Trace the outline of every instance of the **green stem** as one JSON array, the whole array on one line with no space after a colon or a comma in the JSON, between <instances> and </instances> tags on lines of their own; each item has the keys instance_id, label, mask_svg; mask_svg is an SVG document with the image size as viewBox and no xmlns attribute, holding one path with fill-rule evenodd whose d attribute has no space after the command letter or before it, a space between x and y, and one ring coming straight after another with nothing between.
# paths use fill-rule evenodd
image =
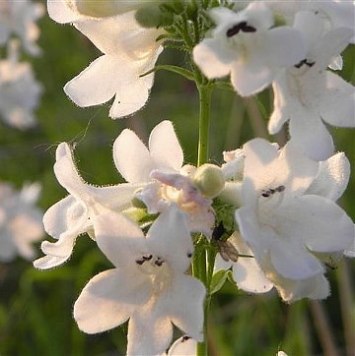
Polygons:
<instances>
[{"instance_id":1,"label":"green stem","mask_svg":"<svg viewBox=\"0 0 355 356\"><path fill-rule=\"evenodd\" d=\"M212 86L202 75L196 82L199 95L199 132L198 155L197 165L200 166L208 161L209 157L209 133L210 113ZM193 263L193 275L201 281L205 285L207 292L204 304L204 341L197 345L196 356L205 356L208 354L207 339L207 327L210 303L209 286L211 278L211 264L212 260L210 254L210 250L206 249L205 240L202 244L197 244L196 251Z\"/></svg>"},{"instance_id":2,"label":"green stem","mask_svg":"<svg viewBox=\"0 0 355 356\"><path fill-rule=\"evenodd\" d=\"M199 94L200 113L199 120L199 135L198 152L198 156L197 165L199 166L207 162L209 157L209 138L210 116L211 97L212 91L212 85L208 83L206 84L198 84L197 86Z\"/></svg>"}]
</instances>

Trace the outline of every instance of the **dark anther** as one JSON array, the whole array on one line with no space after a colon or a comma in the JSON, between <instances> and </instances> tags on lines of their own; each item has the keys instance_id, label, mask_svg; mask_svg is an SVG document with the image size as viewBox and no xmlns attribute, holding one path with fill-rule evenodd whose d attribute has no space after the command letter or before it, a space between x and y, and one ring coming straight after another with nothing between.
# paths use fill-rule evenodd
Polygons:
<instances>
[{"instance_id":1,"label":"dark anther","mask_svg":"<svg viewBox=\"0 0 355 356\"><path fill-rule=\"evenodd\" d=\"M145 261L143 258L141 259L137 259L135 262L139 265L143 265Z\"/></svg>"},{"instance_id":2,"label":"dark anther","mask_svg":"<svg viewBox=\"0 0 355 356\"><path fill-rule=\"evenodd\" d=\"M164 260L163 260L159 257L158 256L154 263L155 265L159 267L163 265L162 264L164 263Z\"/></svg>"},{"instance_id":3,"label":"dark anther","mask_svg":"<svg viewBox=\"0 0 355 356\"><path fill-rule=\"evenodd\" d=\"M212 235L212 239L216 241L220 240L223 235L226 231L226 228L225 230L222 220L213 230Z\"/></svg>"},{"instance_id":4,"label":"dark anther","mask_svg":"<svg viewBox=\"0 0 355 356\"><path fill-rule=\"evenodd\" d=\"M142 256L142 258L144 261L148 261L152 259L153 256L151 255L144 255L146 256Z\"/></svg>"},{"instance_id":5,"label":"dark anther","mask_svg":"<svg viewBox=\"0 0 355 356\"><path fill-rule=\"evenodd\" d=\"M275 189L276 191L280 193L284 191L285 190L285 186L281 185Z\"/></svg>"},{"instance_id":6,"label":"dark anther","mask_svg":"<svg viewBox=\"0 0 355 356\"><path fill-rule=\"evenodd\" d=\"M187 252L187 257L190 258L191 258L193 254L190 252L188 254Z\"/></svg>"},{"instance_id":7,"label":"dark anther","mask_svg":"<svg viewBox=\"0 0 355 356\"><path fill-rule=\"evenodd\" d=\"M192 338L186 335L184 337L183 335L181 342L184 342Z\"/></svg>"},{"instance_id":8,"label":"dark anther","mask_svg":"<svg viewBox=\"0 0 355 356\"><path fill-rule=\"evenodd\" d=\"M235 25L227 30L226 35L227 37L231 37L237 35L240 31L243 32L249 33L256 32L256 28L252 27L253 26L248 25L246 21L243 21Z\"/></svg>"},{"instance_id":9,"label":"dark anther","mask_svg":"<svg viewBox=\"0 0 355 356\"><path fill-rule=\"evenodd\" d=\"M307 61L307 59L304 59L302 60L297 64L293 66L297 68L301 68L304 65L308 65L306 66L311 67L316 63L314 62Z\"/></svg>"},{"instance_id":10,"label":"dark anther","mask_svg":"<svg viewBox=\"0 0 355 356\"><path fill-rule=\"evenodd\" d=\"M277 192L281 193L282 192L285 190L285 186L281 185L275 188L271 188L267 190L262 190L261 196L266 198L269 197Z\"/></svg>"}]
</instances>

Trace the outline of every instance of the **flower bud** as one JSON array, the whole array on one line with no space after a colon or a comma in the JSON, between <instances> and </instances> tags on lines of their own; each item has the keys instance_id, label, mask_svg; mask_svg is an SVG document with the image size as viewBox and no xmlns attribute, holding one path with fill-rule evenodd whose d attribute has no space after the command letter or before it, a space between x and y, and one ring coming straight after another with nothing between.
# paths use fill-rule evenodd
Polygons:
<instances>
[{"instance_id":1,"label":"flower bud","mask_svg":"<svg viewBox=\"0 0 355 356\"><path fill-rule=\"evenodd\" d=\"M224 176L221 169L217 166L212 164L205 164L197 168L196 172L192 180L199 189L203 195L209 198L213 198L217 196L222 190L224 188L225 182Z\"/></svg>"},{"instance_id":2,"label":"flower bud","mask_svg":"<svg viewBox=\"0 0 355 356\"><path fill-rule=\"evenodd\" d=\"M136 13L135 17L137 21L142 27L147 28L156 28L164 26L171 25L173 21L173 14L169 12L163 11L161 7L160 7L158 2L153 3L140 8Z\"/></svg>"},{"instance_id":3,"label":"flower bud","mask_svg":"<svg viewBox=\"0 0 355 356\"><path fill-rule=\"evenodd\" d=\"M134 10L136 10L146 3L143 1L133 0L128 1L116 0L95 0L97 1L89 0L66 0L70 7L74 7L79 13L87 16L96 17L108 17Z\"/></svg>"}]
</instances>

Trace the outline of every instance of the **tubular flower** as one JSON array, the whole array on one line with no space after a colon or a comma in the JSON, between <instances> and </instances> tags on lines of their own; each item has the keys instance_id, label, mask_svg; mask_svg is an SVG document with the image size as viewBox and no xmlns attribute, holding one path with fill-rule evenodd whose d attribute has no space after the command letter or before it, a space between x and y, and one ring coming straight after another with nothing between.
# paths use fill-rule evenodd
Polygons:
<instances>
[{"instance_id":1,"label":"tubular flower","mask_svg":"<svg viewBox=\"0 0 355 356\"><path fill-rule=\"evenodd\" d=\"M163 121L153 129L149 137L149 150L132 131L127 129L123 131L115 141L113 149L114 160L118 170L125 180L133 184L138 184L144 187L136 195L146 206L149 213L154 214L163 211L173 203L188 214L189 224L191 231L202 232L210 235L214 220L214 215L211 205L213 200L203 195L193 180L196 168L191 166L183 166L183 152L170 121Z\"/></svg>"},{"instance_id":2,"label":"tubular flower","mask_svg":"<svg viewBox=\"0 0 355 356\"><path fill-rule=\"evenodd\" d=\"M130 115L144 106L148 99L154 79L153 73L140 77L153 68L158 57L162 50L160 42L155 41L161 32L155 29L146 29L140 26L135 19L134 11L114 16L102 18L94 18L82 15L72 9L64 0L60 1L52 0L47 3L49 13L54 20L61 23L73 22L75 27L87 37L103 54L89 65L86 69L65 85L64 90L69 97L80 107L85 107L102 104L114 99L109 114L113 119Z\"/></svg>"},{"instance_id":3,"label":"tubular flower","mask_svg":"<svg viewBox=\"0 0 355 356\"><path fill-rule=\"evenodd\" d=\"M354 224L342 209L334 201L346 186L349 175L348 165L341 154L321 167L319 163L309 159L290 143L279 151L272 145L261 139L255 139L244 145L245 161L244 179L242 189L244 204L236 212L236 218L242 237L253 253L257 262L267 277L275 286L284 300L290 302L305 297L316 299L325 298L329 293L328 283L324 276L325 270L324 265L316 256L343 252L349 249L354 240ZM345 167L343 172L335 176L332 172L336 165ZM328 191L333 192L331 197Z\"/></svg>"},{"instance_id":4,"label":"tubular flower","mask_svg":"<svg viewBox=\"0 0 355 356\"><path fill-rule=\"evenodd\" d=\"M120 211L129 207L134 192L138 187L130 184L122 184L104 187L98 187L85 183L77 171L69 145L65 143L61 143L56 150L56 162L54 166L54 171L58 181L70 194L66 197L48 209L43 218L44 227L46 232L59 241L53 243L46 241L42 242L41 249L47 255L34 261L34 267L41 269L52 268L65 262L71 255L77 236L84 233L89 233L94 239L95 235L93 228L93 217L109 209Z\"/></svg>"},{"instance_id":5,"label":"tubular flower","mask_svg":"<svg viewBox=\"0 0 355 356\"><path fill-rule=\"evenodd\" d=\"M289 121L289 129L292 141L300 147L310 157L317 160L325 160L334 153L333 141L323 121L333 126L348 127L355 127L355 88L333 72L327 70L328 66L336 56L340 54L347 45L354 32L347 28L338 28L328 31L323 20L313 13L309 12L300 12L296 15L294 27L304 36L304 41L307 45L307 55L291 69L283 70L275 79L273 83L274 97L274 109L267 128L272 135L278 132L285 122Z\"/></svg>"},{"instance_id":6,"label":"tubular flower","mask_svg":"<svg viewBox=\"0 0 355 356\"><path fill-rule=\"evenodd\" d=\"M272 11L263 3L253 2L245 9L237 13L225 8L216 8L209 11L210 16L217 26L212 32L212 38L206 38L194 48L193 53L194 61L208 78L219 78L230 74L233 87L241 96L248 96L258 93L271 84L280 69L289 67L299 62L304 56L304 47L301 35L294 29L285 26L273 28L274 23Z\"/></svg>"},{"instance_id":7,"label":"tubular flower","mask_svg":"<svg viewBox=\"0 0 355 356\"><path fill-rule=\"evenodd\" d=\"M162 353L169 345L172 338L173 324L199 341L202 341L204 286L200 281L185 274L193 252L193 246L184 214L173 206L160 215L150 228L146 236L133 222L121 215L110 212L95 217L94 222L98 246L116 267L101 273L94 277L83 290L74 306L74 317L82 331L89 333L96 333L108 330L120 325L129 319L127 355L154 355Z\"/></svg>"}]
</instances>

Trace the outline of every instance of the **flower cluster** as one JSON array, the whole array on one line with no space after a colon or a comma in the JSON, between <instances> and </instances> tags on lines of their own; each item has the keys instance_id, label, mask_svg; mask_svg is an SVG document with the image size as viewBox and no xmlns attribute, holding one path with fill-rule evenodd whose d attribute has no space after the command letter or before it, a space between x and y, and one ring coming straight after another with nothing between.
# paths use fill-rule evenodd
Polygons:
<instances>
[{"instance_id":1,"label":"flower cluster","mask_svg":"<svg viewBox=\"0 0 355 356\"><path fill-rule=\"evenodd\" d=\"M16 1L5 0L0 2L0 46L7 46L7 57L0 60L0 115L2 120L7 124L12 127L23 130L27 129L36 125L35 117L33 112L38 106L42 90L41 84L37 82L34 76L32 68L29 62L19 62L20 49L21 45L28 54L34 56L38 55L42 52L36 43L40 33L35 21L44 14L44 7L40 4L34 4L30 0Z\"/></svg>"},{"instance_id":2,"label":"flower cluster","mask_svg":"<svg viewBox=\"0 0 355 356\"><path fill-rule=\"evenodd\" d=\"M153 83L155 64L164 47L178 42L190 56L190 68L161 66L194 81L200 93L201 105L209 106L203 93L218 84L230 85L222 78L230 76L231 87L241 96L252 96L271 86L274 93L274 105L268 125L269 134L276 134L288 122L290 139L283 147L259 138L248 141L241 148L224 153L224 162L221 166L210 164L203 148L199 148L199 163L197 167L184 162L184 155L171 122L163 121L152 130L147 147L130 129L124 130L113 143L113 160L118 171L127 183L110 186L93 186L82 179L76 167L72 149L66 142L57 147L54 171L59 182L70 194L48 209L43 218L45 231L57 241L44 241L41 246L44 256L34 262L35 268L46 269L60 265L71 257L77 236L86 233L115 267L92 278L83 290L74 306L74 317L80 329L90 334L109 330L129 320L127 354L162 354L172 342L174 325L187 335L173 345L168 354L179 352L193 353L197 342L203 342L204 301L219 289L211 287L214 271L231 273L238 287L249 293L265 293L275 288L284 302L293 302L302 298L325 299L331 292L325 275L327 266L331 266L344 255L353 257L355 253L355 231L353 221L337 203L347 187L350 174L350 164L344 153L336 153L332 138L325 124L344 127L355 127L355 88L333 72L342 68L341 52L354 40L354 25L350 18L355 12L354 2L330 1L326 3L257 1L237 3L203 2L139 2L103 1L102 6L87 0L47 0L50 17L60 23L73 23L103 54L63 88L77 105L84 107L101 104L113 99L109 115L113 118L128 116L146 105ZM207 110L204 106L200 115L204 120Z\"/></svg>"}]
</instances>

